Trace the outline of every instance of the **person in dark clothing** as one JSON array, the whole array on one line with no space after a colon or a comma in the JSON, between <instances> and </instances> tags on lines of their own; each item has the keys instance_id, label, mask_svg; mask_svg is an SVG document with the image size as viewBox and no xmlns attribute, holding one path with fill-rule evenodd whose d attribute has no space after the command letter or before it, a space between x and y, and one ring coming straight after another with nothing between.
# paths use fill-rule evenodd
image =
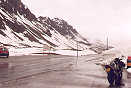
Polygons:
<instances>
[{"instance_id":1,"label":"person in dark clothing","mask_svg":"<svg viewBox=\"0 0 131 88\"><path fill-rule=\"evenodd\" d=\"M123 63L119 58L115 58L114 62L114 66L115 76L116 74L115 79L115 85L117 86L121 86L122 84L122 77L123 73L122 75L123 69L123 67L125 67L124 61Z\"/></svg>"},{"instance_id":2,"label":"person in dark clothing","mask_svg":"<svg viewBox=\"0 0 131 88\"><path fill-rule=\"evenodd\" d=\"M115 78L115 84L116 86L120 86L120 81L122 73L120 67L119 62L120 64L120 62L119 58L115 58L114 63L114 70L116 75Z\"/></svg>"},{"instance_id":3,"label":"person in dark clothing","mask_svg":"<svg viewBox=\"0 0 131 88\"><path fill-rule=\"evenodd\" d=\"M107 74L107 78L110 85L109 86L109 87L113 87L114 85L115 75L114 71L110 65L105 65L105 67Z\"/></svg>"},{"instance_id":4,"label":"person in dark clothing","mask_svg":"<svg viewBox=\"0 0 131 88\"><path fill-rule=\"evenodd\" d=\"M121 61L119 63L119 67L121 71L121 80L123 75L122 73L125 66L125 63Z\"/></svg>"}]
</instances>

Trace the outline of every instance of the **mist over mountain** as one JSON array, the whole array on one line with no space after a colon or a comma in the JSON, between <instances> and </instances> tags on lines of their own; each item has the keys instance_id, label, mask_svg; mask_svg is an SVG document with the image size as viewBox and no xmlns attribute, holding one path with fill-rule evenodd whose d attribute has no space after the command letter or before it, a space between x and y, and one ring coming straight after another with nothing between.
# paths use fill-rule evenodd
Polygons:
<instances>
[{"instance_id":1,"label":"mist over mountain","mask_svg":"<svg viewBox=\"0 0 131 88\"><path fill-rule=\"evenodd\" d=\"M17 47L22 47L20 48L29 47L39 47L48 46L54 49L65 49L78 50L76 49L83 50L88 50L93 51L99 53L106 50L107 46L99 41L99 42L92 43L83 37L77 32L75 28L74 28L64 20L59 18L55 18L43 17L41 16L37 18L25 5L20 1L22 0L0 0L0 43L6 45L4 46ZM108 47L111 48L113 47Z\"/></svg>"}]
</instances>

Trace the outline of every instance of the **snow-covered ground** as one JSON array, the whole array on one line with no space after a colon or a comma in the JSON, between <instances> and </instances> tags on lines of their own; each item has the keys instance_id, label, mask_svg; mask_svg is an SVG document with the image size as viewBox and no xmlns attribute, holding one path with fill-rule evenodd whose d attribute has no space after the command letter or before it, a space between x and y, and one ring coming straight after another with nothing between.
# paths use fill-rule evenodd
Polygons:
<instances>
[{"instance_id":1,"label":"snow-covered ground","mask_svg":"<svg viewBox=\"0 0 131 88\"><path fill-rule=\"evenodd\" d=\"M96 53L90 50L77 51L69 50L55 50L57 51L53 51L53 52L58 54L65 55L77 56L77 53L79 57L80 56L91 54L96 54Z\"/></svg>"},{"instance_id":2,"label":"snow-covered ground","mask_svg":"<svg viewBox=\"0 0 131 88\"><path fill-rule=\"evenodd\" d=\"M51 50L43 51L43 48L17 48L11 47L13 48L9 48L10 56L14 56L25 55L29 55L33 53L44 53L42 52L49 53L54 53L64 55L77 56L77 52L79 56L91 54L97 54L90 50L77 51L79 52L71 50Z\"/></svg>"},{"instance_id":3,"label":"snow-covered ground","mask_svg":"<svg viewBox=\"0 0 131 88\"><path fill-rule=\"evenodd\" d=\"M29 55L33 53L41 53L42 52L42 48L17 48L11 47L13 48L9 48L10 57L11 56L18 56L25 55Z\"/></svg>"},{"instance_id":4,"label":"snow-covered ground","mask_svg":"<svg viewBox=\"0 0 131 88\"><path fill-rule=\"evenodd\" d=\"M129 68L128 67L127 72L131 73L131 68Z\"/></svg>"}]
</instances>

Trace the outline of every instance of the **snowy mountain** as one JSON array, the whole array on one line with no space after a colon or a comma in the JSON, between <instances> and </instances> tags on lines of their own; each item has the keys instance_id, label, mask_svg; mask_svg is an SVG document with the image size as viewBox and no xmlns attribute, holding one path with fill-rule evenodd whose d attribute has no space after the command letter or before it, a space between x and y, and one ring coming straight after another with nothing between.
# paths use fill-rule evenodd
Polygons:
<instances>
[{"instance_id":1,"label":"snowy mountain","mask_svg":"<svg viewBox=\"0 0 131 88\"><path fill-rule=\"evenodd\" d=\"M67 49L76 50L77 48L80 50L87 50L94 51L98 53L100 53L105 50L106 50L106 45L102 44L93 44L89 41L83 37L70 25L65 21L63 19L55 18L52 19L48 17L43 17L41 16L37 18L36 17L21 1L22 0L0 0L0 43L6 45L4 46L17 47L44 47L44 46L53 48L54 49Z\"/></svg>"}]
</instances>

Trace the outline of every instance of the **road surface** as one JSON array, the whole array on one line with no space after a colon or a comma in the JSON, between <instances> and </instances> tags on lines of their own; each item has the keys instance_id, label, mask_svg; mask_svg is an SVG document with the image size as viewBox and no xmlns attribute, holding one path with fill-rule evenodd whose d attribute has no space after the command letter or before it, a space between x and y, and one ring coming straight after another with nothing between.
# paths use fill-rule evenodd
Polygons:
<instances>
[{"instance_id":1,"label":"road surface","mask_svg":"<svg viewBox=\"0 0 131 88\"><path fill-rule=\"evenodd\" d=\"M26 56L14 56L7 58L9 59L4 58L0 58L1 63L5 63L0 66L1 71L0 78L0 88L108 88L108 82L106 78L106 74L102 67L102 66L95 64L101 62L102 60L106 58L106 56L103 57L99 55L92 55L76 57L71 56L53 55L28 55ZM124 88L131 88L131 87L129 84L130 78L126 79L126 74L124 74L124 78L125 86L121 87Z\"/></svg>"}]
</instances>

